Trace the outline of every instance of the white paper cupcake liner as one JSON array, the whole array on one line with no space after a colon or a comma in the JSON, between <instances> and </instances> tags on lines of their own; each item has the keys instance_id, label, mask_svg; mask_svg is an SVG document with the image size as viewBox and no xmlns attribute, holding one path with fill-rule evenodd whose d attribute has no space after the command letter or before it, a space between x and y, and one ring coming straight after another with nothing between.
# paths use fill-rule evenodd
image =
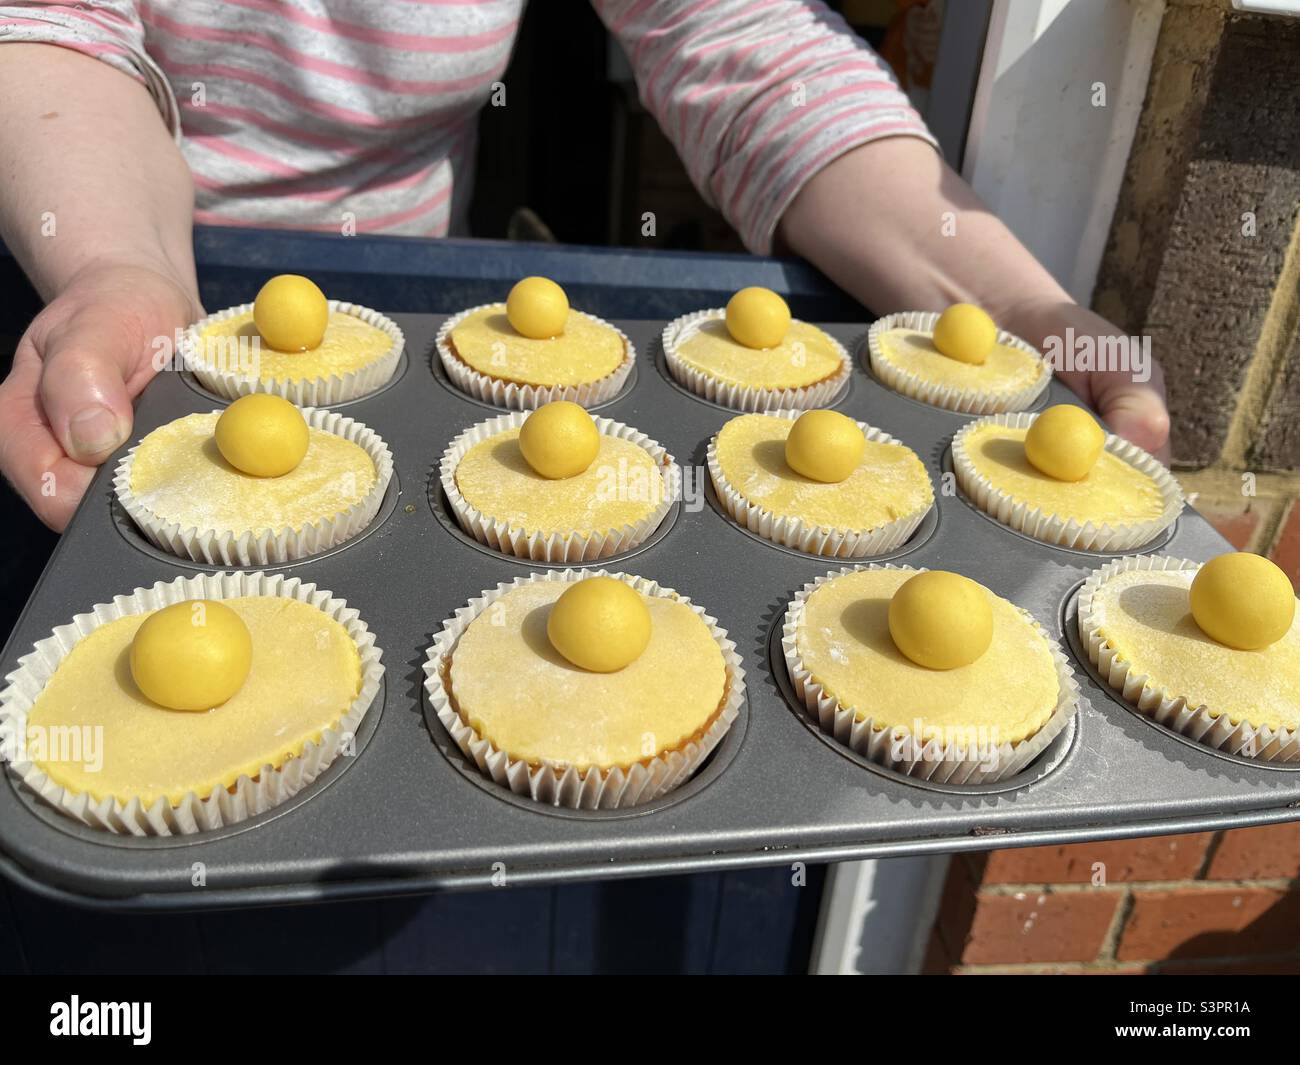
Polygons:
<instances>
[{"instance_id":1,"label":"white paper cupcake liner","mask_svg":"<svg viewBox=\"0 0 1300 1065\"><path fill-rule=\"evenodd\" d=\"M906 726L877 726L871 717L859 719L853 709L844 707L827 691L805 665L797 648L797 631L802 622L807 598L821 585L858 569L897 569L915 573L925 572L919 568L881 564L864 567L847 567L826 574L805 585L791 602L784 617L781 645L790 681L810 718L823 732L871 761L908 776L935 783L966 785L998 783L1023 771L1064 730L1077 710L1079 691L1067 659L1056 642L1036 619L1021 608L1020 614L1049 645L1059 684L1058 703L1039 731L1017 743L1002 743L992 750L981 750L973 757L966 746L955 740L945 745L936 737L926 741L918 753L913 742L899 744L899 738L911 735Z\"/></svg>"},{"instance_id":2,"label":"white paper cupcake liner","mask_svg":"<svg viewBox=\"0 0 1300 1065\"><path fill-rule=\"evenodd\" d=\"M677 347L697 331L704 322L711 320L725 320L725 309L717 308L689 313L667 324L661 336L666 361L673 378L690 391L714 403L744 412L759 412L781 410L804 410L827 406L847 383L852 371L852 362L848 352L835 338L825 334L834 346L841 361L841 367L833 376L808 386L778 389L743 386L725 383L687 364L678 354Z\"/></svg>"},{"instance_id":3,"label":"white paper cupcake liner","mask_svg":"<svg viewBox=\"0 0 1300 1065\"><path fill-rule=\"evenodd\" d=\"M91 827L121 835L148 836L187 835L228 826L258 815L288 800L310 784L355 742L355 733L377 695L384 671L380 649L357 611L330 593L293 577L257 572L205 574L162 582L117 597L57 628L21 659L0 696L0 737L18 754L7 767L25 788L62 814ZM231 788L216 788L206 799L190 793L174 806L163 796L146 808L138 797L125 802L108 796L97 802L89 795L56 784L38 765L21 757L21 739L26 737L28 716L38 696L61 663L79 641L99 627L122 617L147 613L181 601L231 599L245 596L283 597L310 604L343 626L356 644L361 660L361 681L359 693L333 726L323 731L319 743L306 742L302 752L277 768L266 764L255 777L241 776Z\"/></svg>"},{"instance_id":4,"label":"white paper cupcake liner","mask_svg":"<svg viewBox=\"0 0 1300 1065\"><path fill-rule=\"evenodd\" d=\"M724 509L738 524L772 542L807 553L836 558L862 558L884 554L894 550L906 542L934 506L933 488L929 505L916 512L871 529L854 530L810 525L795 517L779 516L757 504L749 502L726 478L717 455L717 434L707 447L707 466L718 498ZM868 441L907 446L890 435L863 422L856 422ZM800 411L766 411L769 415L793 420L800 416Z\"/></svg>"},{"instance_id":5,"label":"white paper cupcake liner","mask_svg":"<svg viewBox=\"0 0 1300 1065\"><path fill-rule=\"evenodd\" d=\"M435 341L435 347L444 369L452 383L463 392L484 402L509 409L527 411L557 400L567 400L589 408L610 400L622 389L635 363L635 349L628 337L616 327L597 316L573 309L568 313L579 315L618 334L624 345L624 359L613 372L593 382L574 385L541 386L509 381L483 374L461 359L452 349L450 332L468 316L491 307L501 307L504 311L504 304L494 303L469 308L447 319L439 329Z\"/></svg>"},{"instance_id":6,"label":"white paper cupcake liner","mask_svg":"<svg viewBox=\"0 0 1300 1065\"><path fill-rule=\"evenodd\" d=\"M968 424L955 435L951 448L952 462L959 486L969 499L985 512L1010 528L1042 541L1070 548L1097 551L1122 551L1140 547L1148 543L1174 523L1184 507L1184 496L1176 480L1166 467L1143 449L1113 434L1106 434L1104 450L1155 480L1161 494L1163 509L1158 519L1141 522L1096 525L1059 517L1019 500L996 486L975 468L966 449L967 436L979 426L989 424L1019 428L1029 427L1038 415L1034 413L1011 413L987 417Z\"/></svg>"},{"instance_id":7,"label":"white paper cupcake liner","mask_svg":"<svg viewBox=\"0 0 1300 1065\"><path fill-rule=\"evenodd\" d=\"M201 333L208 326L252 311L253 303L232 307L209 316L190 326L182 336L180 352L183 366L192 372L201 384L218 395L230 400L252 393L269 393L278 395L300 406L324 407L348 401L374 392L388 382L395 371L405 347L404 332L390 319L377 311L351 303L328 300L330 311L354 316L389 335L392 341L389 350L379 358L349 373L318 378L265 380L256 375L212 366L201 357Z\"/></svg>"},{"instance_id":8,"label":"white paper cupcake liner","mask_svg":"<svg viewBox=\"0 0 1300 1065\"><path fill-rule=\"evenodd\" d=\"M1036 348L1015 335L999 329L996 343L1021 349L1040 360L1040 372L1033 382L1012 392L953 387L930 381L886 359L880 341L881 335L892 329L908 329L933 333L939 313L911 311L889 315L874 322L868 331L867 344L871 372L883 383L895 391L934 406L963 413L984 414L1018 411L1030 406L1047 387L1053 374L1051 365Z\"/></svg>"},{"instance_id":9,"label":"white paper cupcake liner","mask_svg":"<svg viewBox=\"0 0 1300 1065\"><path fill-rule=\"evenodd\" d=\"M465 757L493 782L540 803L573 809L624 808L646 803L669 793L690 778L725 735L737 717L745 697L744 671L741 659L727 633L705 611L685 597L646 578L626 574L568 569L520 577L472 599L445 622L427 653L425 686L433 711ZM573 766L544 760L536 765L511 757L464 722L451 700L446 677L457 643L471 622L512 588L535 581L571 582L597 576L612 576L646 595L674 599L689 607L707 626L725 658L726 691L721 709L701 735L677 749L638 762L628 768L589 768L582 772Z\"/></svg>"},{"instance_id":10,"label":"white paper cupcake liner","mask_svg":"<svg viewBox=\"0 0 1300 1065\"><path fill-rule=\"evenodd\" d=\"M373 461L377 480L365 496L342 513L299 528L264 529L257 531L184 526L155 513L137 498L130 487L134 457L140 445L135 445L119 462L113 477L114 492L123 509L151 543L175 556L209 564L244 567L281 564L325 551L355 536L369 526L378 512L393 475L393 458L381 437L362 423L333 411L304 408L302 412L309 427L337 435L361 447Z\"/></svg>"},{"instance_id":11,"label":"white paper cupcake liner","mask_svg":"<svg viewBox=\"0 0 1300 1065\"><path fill-rule=\"evenodd\" d=\"M477 444L505 431L521 428L530 412L513 412L480 423L466 430L454 439L443 454L440 464L440 484L460 526L480 542L506 554L535 561L573 563L588 562L632 549L650 536L659 527L678 496L681 480L680 469L666 450L639 430L607 418L595 417L594 421L600 434L626 440L642 448L650 457L661 476L663 493L660 503L640 521L620 527L588 533L546 533L492 518L476 508L465 499L456 482L455 472L464 455Z\"/></svg>"},{"instance_id":12,"label":"white paper cupcake liner","mask_svg":"<svg viewBox=\"0 0 1300 1065\"><path fill-rule=\"evenodd\" d=\"M1133 571L1198 571L1203 563L1165 556L1128 556L1111 561L1093 573L1078 592L1078 636L1092 663L1109 686L1122 695L1127 703L1163 726L1204 745L1229 754L1267 762L1292 762L1300 759L1300 731L1254 726L1244 721L1234 726L1226 714L1214 715L1206 705L1191 706L1185 695L1168 692L1146 676L1137 673L1101 633L1105 621L1095 599L1102 586L1117 574Z\"/></svg>"}]
</instances>

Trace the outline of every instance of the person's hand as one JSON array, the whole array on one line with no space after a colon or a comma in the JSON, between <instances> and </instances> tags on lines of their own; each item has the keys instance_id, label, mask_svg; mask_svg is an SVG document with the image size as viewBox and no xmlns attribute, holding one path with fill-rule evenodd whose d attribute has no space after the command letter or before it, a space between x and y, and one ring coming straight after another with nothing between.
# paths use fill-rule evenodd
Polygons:
<instances>
[{"instance_id":1,"label":"person's hand","mask_svg":"<svg viewBox=\"0 0 1300 1065\"><path fill-rule=\"evenodd\" d=\"M1056 376L1095 409L1114 433L1141 447L1165 462L1169 462L1169 416L1166 404L1163 372L1157 361L1131 349L1133 340L1106 319L1072 302L1057 302L1022 308L1007 317L1009 330L1039 348L1053 363ZM1090 338L1094 352L1116 354L1121 365L1085 370L1071 368L1081 352L1081 338ZM1096 344L1102 338L1122 338L1124 345ZM1064 364L1053 355L1064 354Z\"/></svg>"},{"instance_id":2,"label":"person's hand","mask_svg":"<svg viewBox=\"0 0 1300 1065\"><path fill-rule=\"evenodd\" d=\"M124 264L97 264L83 268L34 320L18 343L11 372L0 386L0 470L34 511L49 527L62 532L99 465L130 436L133 420L132 401L154 374L159 337L169 338L202 314L196 295L167 273L147 266Z\"/></svg>"}]
</instances>

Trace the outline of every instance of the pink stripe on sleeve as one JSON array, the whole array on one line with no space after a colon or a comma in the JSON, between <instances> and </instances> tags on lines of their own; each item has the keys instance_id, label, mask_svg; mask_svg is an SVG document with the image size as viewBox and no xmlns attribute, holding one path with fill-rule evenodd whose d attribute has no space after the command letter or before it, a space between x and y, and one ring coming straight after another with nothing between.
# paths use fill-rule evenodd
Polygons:
<instances>
[{"instance_id":1,"label":"pink stripe on sleeve","mask_svg":"<svg viewBox=\"0 0 1300 1065\"><path fill-rule=\"evenodd\" d=\"M813 76L804 71L802 78L799 66L790 71L784 68L792 53L786 53L781 59L781 63L770 68L770 73L760 86L755 87L753 95L757 103L748 108L743 122L734 132L740 144L748 142L757 126L773 104L786 96L792 83ZM826 61L835 61L836 65L826 70L817 70L818 76L854 69L876 71L875 65L855 48L825 56ZM893 89L892 83L879 81L872 84L887 89Z\"/></svg>"},{"instance_id":2,"label":"pink stripe on sleeve","mask_svg":"<svg viewBox=\"0 0 1300 1065\"><path fill-rule=\"evenodd\" d=\"M762 159L759 180L762 184L764 176L771 180L771 172L779 172L782 168L802 163L801 154L805 146L819 133L833 125L854 117L875 115L880 116L880 107L875 104L863 104L849 109L836 111L819 122L804 130L799 137L781 150L777 155L765 159L758 150L751 156L737 182L728 201L730 208L734 210L749 191L751 174L757 161ZM902 125L906 123L889 122L893 125Z\"/></svg>"},{"instance_id":3,"label":"pink stripe on sleeve","mask_svg":"<svg viewBox=\"0 0 1300 1065\"><path fill-rule=\"evenodd\" d=\"M664 107L667 103L659 97L659 88L670 64L681 63L675 82L679 84L688 81L687 74L702 56L697 53L683 60L682 53L691 38L676 40L674 49L666 50L660 62L651 72L643 84L642 94L650 107ZM708 23L696 32L700 35L722 34L733 26L752 23L756 15L784 3L786 0L759 0L731 18ZM722 48L734 50L737 43L733 40L725 40L716 43L710 51L716 51Z\"/></svg>"},{"instance_id":4,"label":"pink stripe on sleeve","mask_svg":"<svg viewBox=\"0 0 1300 1065\"><path fill-rule=\"evenodd\" d=\"M855 83L818 95L802 107L791 107L790 113L776 123L755 142L746 137L741 141L747 145L748 158L729 204L734 209L741 190L746 186L751 172L769 146L775 143L785 131L796 124L803 126L809 121L809 115L819 112L828 105L842 99L857 97L873 90L893 88L887 83L875 82ZM750 129L774 105L785 98L787 91L783 89L765 100L758 118L750 125ZM826 126L824 122L806 131L796 145L801 145ZM883 109L875 102L857 107L856 112L878 112ZM861 68L867 64L849 64L832 69L842 71ZM833 115L827 122L834 121L837 116Z\"/></svg>"},{"instance_id":5,"label":"pink stripe on sleeve","mask_svg":"<svg viewBox=\"0 0 1300 1065\"><path fill-rule=\"evenodd\" d=\"M823 168L844 154L867 143L897 136L919 137L917 124L909 121L898 121L853 129L828 147L803 161L803 165L786 179L779 193L772 198L769 210L755 220L754 231L746 236L756 244L770 242L772 234L789 204L808 181Z\"/></svg>"},{"instance_id":6,"label":"pink stripe on sleeve","mask_svg":"<svg viewBox=\"0 0 1300 1065\"><path fill-rule=\"evenodd\" d=\"M696 139L705 134L709 122L731 94L744 90L748 92L750 99L744 127L734 134L741 143L747 141L753 130L774 104L786 95L791 85L800 78L782 77L782 70L791 57L803 50L795 49L773 59L760 74L756 82L727 82L717 78L710 79L710 87L731 91L717 91L707 108ZM864 61L859 50L849 48L820 57L823 63L843 59L848 61L819 69L806 76L809 83L827 77L853 70L866 70L876 74L877 69L874 63ZM894 90L894 83L881 80L859 83L863 89ZM760 101L756 106L754 100Z\"/></svg>"},{"instance_id":7,"label":"pink stripe on sleeve","mask_svg":"<svg viewBox=\"0 0 1300 1065\"><path fill-rule=\"evenodd\" d=\"M637 34L638 39L628 54L634 68L638 68L645 58L645 51L668 38L677 27L694 23L699 24L704 11L727 0L696 0L693 4L677 11L674 18L653 17L647 10L647 21L652 27L646 32ZM659 9L655 14L662 16L662 9L666 6L661 1L652 7ZM625 23L622 29L631 30L630 26Z\"/></svg>"},{"instance_id":8,"label":"pink stripe on sleeve","mask_svg":"<svg viewBox=\"0 0 1300 1065\"><path fill-rule=\"evenodd\" d=\"M68 37L62 37L38 43L48 43L98 58L108 55L130 57L130 51L118 44L93 41L83 41ZM21 26L48 29L52 24L43 20L9 16L0 16L0 26Z\"/></svg>"},{"instance_id":9,"label":"pink stripe on sleeve","mask_svg":"<svg viewBox=\"0 0 1300 1065\"><path fill-rule=\"evenodd\" d=\"M50 3L41 5L33 10L39 10L42 14L59 16L89 21L115 34L131 35L134 31L132 23L125 16L109 7L92 8L87 6L76 6Z\"/></svg>"},{"instance_id":10,"label":"pink stripe on sleeve","mask_svg":"<svg viewBox=\"0 0 1300 1065\"><path fill-rule=\"evenodd\" d=\"M755 51L780 41L783 35L778 34L753 41L738 49L730 49L717 70L707 72L682 94L677 109L677 126L685 143L688 136L692 115L702 110L694 104L704 97L711 96L712 101L698 116L697 139L707 127L709 119L736 84L735 79L736 68ZM716 50L727 49L727 42L719 42L698 51L678 75L678 80L690 83L688 75L694 64Z\"/></svg>"}]
</instances>

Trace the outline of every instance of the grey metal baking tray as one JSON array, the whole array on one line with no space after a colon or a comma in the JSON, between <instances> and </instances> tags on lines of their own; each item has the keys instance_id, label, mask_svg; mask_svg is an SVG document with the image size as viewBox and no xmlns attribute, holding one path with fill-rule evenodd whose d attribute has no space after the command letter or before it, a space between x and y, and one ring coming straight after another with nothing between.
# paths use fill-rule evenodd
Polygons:
<instances>
[{"instance_id":1,"label":"grey metal baking tray","mask_svg":"<svg viewBox=\"0 0 1300 1065\"><path fill-rule=\"evenodd\" d=\"M282 568L328 589L359 609L383 648L387 671L381 706L367 716L356 756L339 760L314 786L262 818L211 834L177 839L124 839L76 825L17 790L8 774L0 788L0 864L8 875L50 896L118 910L223 907L787 863L949 851L1198 830L1290 820L1300 816L1300 773L1227 759L1177 738L1132 712L1096 682L1063 632L1073 593L1089 571L1110 557L1049 547L1001 528L943 486L950 436L969 419L899 397L875 381L860 363L862 325L827 325L855 353L855 373L837 407L906 441L924 459L940 490L936 514L895 557L910 564L959 570L1033 612L1067 646L1084 693L1078 722L1011 786L946 791L919 786L860 759L821 736L792 704L772 654L773 628L797 588L838 564L774 547L733 524L702 493L676 509L665 532L630 557L601 564L645 575L687 594L720 619L746 659L748 706L708 764L693 780L661 801L632 810L582 813L541 807L498 789L465 764L435 721L429 727L421 684L424 652L443 619L472 596L531 568L465 541L437 495L436 463L449 439L494 411L457 393L430 356L439 316L398 314L410 356L394 386L348 405L348 412L380 432L394 453L398 486L372 529L341 549ZM100 471L3 652L3 671L55 626L117 594L200 568L149 549L111 504L110 462ZM658 340L663 322L621 321L640 354L634 381L600 412L638 427L667 447L703 487L704 444L732 414L684 392L666 374ZM166 372L148 388L138 405L137 438L166 420L219 405L181 375ZM1228 548L1216 532L1189 509L1159 551L1204 560ZM1054 382L1050 402L1070 398Z\"/></svg>"}]
</instances>

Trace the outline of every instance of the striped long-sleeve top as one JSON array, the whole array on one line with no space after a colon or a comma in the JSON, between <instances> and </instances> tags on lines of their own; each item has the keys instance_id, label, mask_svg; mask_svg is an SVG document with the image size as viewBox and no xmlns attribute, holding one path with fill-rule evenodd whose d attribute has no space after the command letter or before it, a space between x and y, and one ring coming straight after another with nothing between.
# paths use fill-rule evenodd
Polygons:
<instances>
[{"instance_id":1,"label":"striped long-sleeve top","mask_svg":"<svg viewBox=\"0 0 1300 1065\"><path fill-rule=\"evenodd\" d=\"M472 181L477 113L500 89L520 20L523 0L81 0L75 2L0 4L0 40L52 43L100 59L147 86L182 148L196 185L196 220L205 223L423 235L463 233ZM873 139L903 134L933 140L882 62L837 16L816 0L592 0L631 62L642 100L677 149L700 193L720 210L754 252L767 252L781 214L807 180L835 157Z\"/></svg>"}]
</instances>

